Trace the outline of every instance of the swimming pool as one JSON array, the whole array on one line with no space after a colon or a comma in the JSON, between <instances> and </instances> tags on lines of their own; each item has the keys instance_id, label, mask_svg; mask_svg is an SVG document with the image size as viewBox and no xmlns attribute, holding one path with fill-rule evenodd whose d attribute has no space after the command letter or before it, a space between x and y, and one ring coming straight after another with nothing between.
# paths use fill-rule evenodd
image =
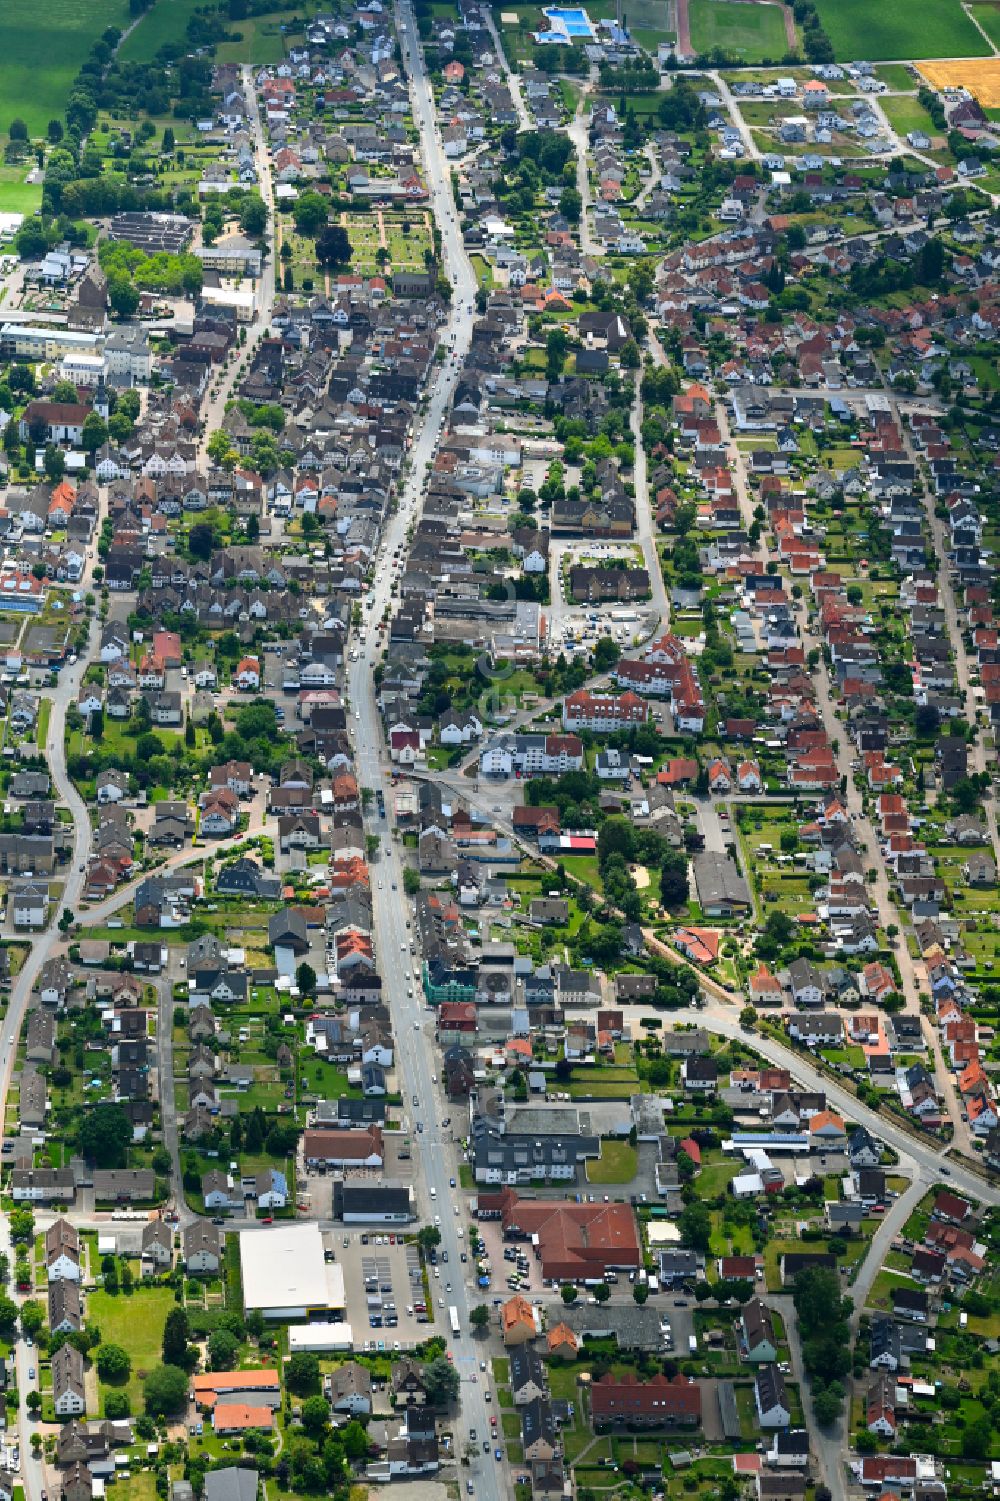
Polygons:
<instances>
[{"instance_id":1,"label":"swimming pool","mask_svg":"<svg viewBox=\"0 0 1000 1501\"><path fill-rule=\"evenodd\" d=\"M554 29L561 31L569 37L595 39L597 33L584 8L559 8L544 9L544 14Z\"/></svg>"}]
</instances>

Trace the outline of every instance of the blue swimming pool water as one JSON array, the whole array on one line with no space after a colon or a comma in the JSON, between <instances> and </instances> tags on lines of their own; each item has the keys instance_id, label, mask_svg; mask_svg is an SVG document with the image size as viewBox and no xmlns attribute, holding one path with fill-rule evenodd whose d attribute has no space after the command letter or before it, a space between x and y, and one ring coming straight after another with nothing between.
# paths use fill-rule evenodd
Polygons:
<instances>
[{"instance_id":1,"label":"blue swimming pool water","mask_svg":"<svg viewBox=\"0 0 1000 1501\"><path fill-rule=\"evenodd\" d=\"M552 20L558 20L568 34L589 37L594 36L594 29L584 9L552 8L545 11L546 16Z\"/></svg>"}]
</instances>

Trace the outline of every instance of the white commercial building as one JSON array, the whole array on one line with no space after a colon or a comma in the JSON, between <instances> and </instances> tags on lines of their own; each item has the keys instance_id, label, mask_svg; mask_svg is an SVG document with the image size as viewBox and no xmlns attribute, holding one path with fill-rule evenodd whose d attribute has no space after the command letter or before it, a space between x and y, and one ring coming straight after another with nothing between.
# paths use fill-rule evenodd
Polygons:
<instances>
[{"instance_id":1,"label":"white commercial building","mask_svg":"<svg viewBox=\"0 0 1000 1501\"><path fill-rule=\"evenodd\" d=\"M279 1320L304 1319L323 1313L340 1314L345 1308L345 1291L342 1267L336 1262L326 1263L320 1227L314 1223L300 1223L241 1231L240 1250L244 1306L246 1313L258 1309L265 1318Z\"/></svg>"},{"instance_id":2,"label":"white commercial building","mask_svg":"<svg viewBox=\"0 0 1000 1501\"><path fill-rule=\"evenodd\" d=\"M107 365L104 355L72 352L64 355L59 366L60 379L68 380L78 387L95 387L106 377Z\"/></svg>"},{"instance_id":3,"label":"white commercial building","mask_svg":"<svg viewBox=\"0 0 1000 1501\"><path fill-rule=\"evenodd\" d=\"M345 1322L322 1322L302 1325L294 1325L289 1327L289 1351L292 1355L298 1351L307 1351L316 1353L353 1350L354 1346L352 1326Z\"/></svg>"}]
</instances>

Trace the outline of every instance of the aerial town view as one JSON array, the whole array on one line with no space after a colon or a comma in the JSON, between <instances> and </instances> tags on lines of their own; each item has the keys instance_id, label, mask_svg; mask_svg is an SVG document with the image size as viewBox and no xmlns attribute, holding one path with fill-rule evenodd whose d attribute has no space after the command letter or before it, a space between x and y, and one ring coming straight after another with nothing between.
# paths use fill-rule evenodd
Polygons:
<instances>
[{"instance_id":1,"label":"aerial town view","mask_svg":"<svg viewBox=\"0 0 1000 1501\"><path fill-rule=\"evenodd\" d=\"M1000 1495L1000 303L1000 0L118 0L0 3L0 1501L464 1501L963 1501Z\"/></svg>"}]
</instances>

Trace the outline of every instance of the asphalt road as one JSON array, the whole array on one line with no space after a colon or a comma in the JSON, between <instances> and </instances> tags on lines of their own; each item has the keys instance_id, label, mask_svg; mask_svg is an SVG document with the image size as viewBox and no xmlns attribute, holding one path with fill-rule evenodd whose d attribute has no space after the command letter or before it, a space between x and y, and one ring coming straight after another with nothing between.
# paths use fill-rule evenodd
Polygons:
<instances>
[{"instance_id":1,"label":"asphalt road","mask_svg":"<svg viewBox=\"0 0 1000 1501\"><path fill-rule=\"evenodd\" d=\"M248 366L253 350L270 323L275 294L274 205L270 157L264 133L251 67L245 65L240 71L248 108L248 121L258 175L259 191L268 209L269 219L265 238L268 247L261 274L256 285L256 306L254 316L247 328L246 345L233 347L223 372L216 371L213 378L219 382L216 394L211 395L200 416L202 431L199 447L200 456L204 458L209 438L220 426L225 413L225 408L237 380Z\"/></svg>"},{"instance_id":2,"label":"asphalt road","mask_svg":"<svg viewBox=\"0 0 1000 1501\"><path fill-rule=\"evenodd\" d=\"M441 1120L449 1112L438 1084L432 1013L424 1006L419 981L419 956L409 952L416 935L409 900L403 892L403 865L388 824L374 817L368 827L382 836L382 849L372 865L374 935L383 985L394 1019L396 1062L413 1142L420 1155L419 1212L424 1222L440 1221L441 1249L449 1252L440 1282L434 1282L435 1330L444 1332L462 1381L458 1452L468 1428L476 1428L478 1457L461 1479L471 1476L477 1495L493 1501L510 1492L501 1468L481 1453L481 1441L490 1431L489 1415L500 1412L495 1403L487 1405L478 1371L480 1352L470 1333L469 1310L481 1300L465 1277L473 1264L461 1265L461 1253L468 1250L466 1205L461 1191L450 1187L450 1178L458 1176L457 1158ZM373 679L381 648L374 626L389 606L395 569L390 565L395 549L404 547L407 528L418 516L425 473L433 458L458 375L471 342L476 279L462 242L444 155L411 5L405 0L396 7L397 28L410 81L414 117L420 131L429 190L442 239L444 270L454 292L445 345L454 337L455 360L438 367L429 392L426 414L419 424L397 510L386 528L360 655L350 666L348 681L357 774L362 787L388 789ZM448 1306L457 1306L463 1333L457 1342L448 1333Z\"/></svg>"}]
</instances>

